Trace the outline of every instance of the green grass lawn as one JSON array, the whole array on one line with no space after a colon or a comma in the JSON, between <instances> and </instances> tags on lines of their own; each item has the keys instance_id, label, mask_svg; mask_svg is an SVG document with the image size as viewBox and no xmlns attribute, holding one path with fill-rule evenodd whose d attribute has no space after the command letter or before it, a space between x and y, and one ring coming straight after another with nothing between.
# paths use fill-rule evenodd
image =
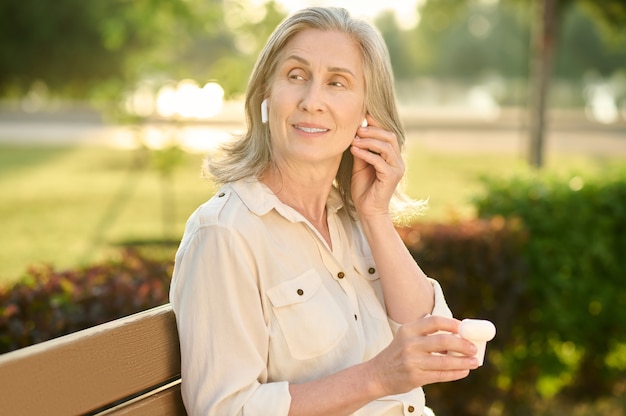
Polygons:
<instances>
[{"instance_id":1,"label":"green grass lawn","mask_svg":"<svg viewBox=\"0 0 626 416\"><path fill-rule=\"evenodd\" d=\"M59 269L88 264L111 255L118 246L131 242L177 241L181 237L186 219L199 204L208 199L215 189L199 175L203 154L184 154L167 184L153 164L153 155L146 151L134 151L92 147L44 147L0 146L0 273L0 284L13 282L33 263L48 263ZM449 221L473 216L471 197L480 191L479 176L483 174L503 175L525 168L524 161L514 154L468 154L435 152L413 143L407 150L407 192L414 198L429 198L429 209L423 217L423 221ZM614 162L623 164L623 160L599 160L578 156L559 156L550 159L551 169L568 170L596 170Z\"/></svg>"},{"instance_id":2,"label":"green grass lawn","mask_svg":"<svg viewBox=\"0 0 626 416\"><path fill-rule=\"evenodd\" d=\"M44 262L60 269L90 263L109 255L113 247L129 242L174 240L179 239L186 219L195 207L208 198L213 191L211 185L200 177L201 155L185 155L178 169L174 171L169 188L165 187L160 175L151 162L151 157L146 152L87 147L65 148L35 147L0 147L0 247L0 282L10 281L20 276L30 264Z\"/></svg>"}]
</instances>

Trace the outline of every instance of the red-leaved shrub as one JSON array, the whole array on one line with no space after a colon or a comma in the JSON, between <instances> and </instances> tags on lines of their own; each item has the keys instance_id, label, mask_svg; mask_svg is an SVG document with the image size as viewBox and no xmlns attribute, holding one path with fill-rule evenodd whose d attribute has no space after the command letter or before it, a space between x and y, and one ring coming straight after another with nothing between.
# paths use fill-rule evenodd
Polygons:
<instances>
[{"instance_id":1,"label":"red-leaved shrub","mask_svg":"<svg viewBox=\"0 0 626 416\"><path fill-rule=\"evenodd\" d=\"M141 256L137 251L128 249L121 252L120 257L101 264L79 269L59 272L48 266L38 266L30 268L25 278L15 285L0 291L0 354L93 326L163 304L167 302L170 279L174 260L158 261Z\"/></svg>"}]
</instances>

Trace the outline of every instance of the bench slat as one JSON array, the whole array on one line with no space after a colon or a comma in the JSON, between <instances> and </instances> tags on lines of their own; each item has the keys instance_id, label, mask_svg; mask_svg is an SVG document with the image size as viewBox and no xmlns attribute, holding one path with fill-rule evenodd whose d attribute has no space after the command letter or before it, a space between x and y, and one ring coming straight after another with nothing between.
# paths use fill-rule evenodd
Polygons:
<instances>
[{"instance_id":1,"label":"bench slat","mask_svg":"<svg viewBox=\"0 0 626 416\"><path fill-rule=\"evenodd\" d=\"M131 395L165 383L180 375L180 353L175 318L170 305L165 305L156 308L6 354L0 355L0 391L3 397L0 401L0 415L34 414L59 415L83 414L108 405Z\"/></svg>"},{"instance_id":2,"label":"bench slat","mask_svg":"<svg viewBox=\"0 0 626 416\"><path fill-rule=\"evenodd\" d=\"M180 379L163 387L155 391L148 393L133 400L97 414L94 416L127 416L131 415L136 416L186 416L187 414L183 404L180 388Z\"/></svg>"}]
</instances>

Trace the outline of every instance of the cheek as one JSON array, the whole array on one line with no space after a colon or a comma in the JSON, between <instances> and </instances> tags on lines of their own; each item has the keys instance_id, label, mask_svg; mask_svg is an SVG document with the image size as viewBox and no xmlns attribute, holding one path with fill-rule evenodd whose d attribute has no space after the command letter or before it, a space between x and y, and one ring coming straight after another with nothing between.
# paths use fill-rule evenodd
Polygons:
<instances>
[{"instance_id":1,"label":"cheek","mask_svg":"<svg viewBox=\"0 0 626 416\"><path fill-rule=\"evenodd\" d=\"M350 114L349 123L356 129L361 125L366 114L365 105L362 100L359 100L359 103L355 104L353 100L349 105L345 106L345 114Z\"/></svg>"},{"instance_id":2,"label":"cheek","mask_svg":"<svg viewBox=\"0 0 626 416\"><path fill-rule=\"evenodd\" d=\"M364 113L359 112L353 116L344 120L344 128L354 135L356 135L358 129L361 125L365 116L364 117Z\"/></svg>"}]
</instances>

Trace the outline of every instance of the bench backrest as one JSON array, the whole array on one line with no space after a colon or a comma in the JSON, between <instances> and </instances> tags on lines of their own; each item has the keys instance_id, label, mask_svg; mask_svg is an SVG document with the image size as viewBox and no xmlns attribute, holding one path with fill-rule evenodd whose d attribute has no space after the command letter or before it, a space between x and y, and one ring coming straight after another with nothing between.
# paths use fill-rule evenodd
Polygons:
<instances>
[{"instance_id":1,"label":"bench backrest","mask_svg":"<svg viewBox=\"0 0 626 416\"><path fill-rule=\"evenodd\" d=\"M0 355L0 415L76 415L80 414L153 415L186 415L180 393L180 351L175 319L170 304L156 308L12 352Z\"/></svg>"}]
</instances>

